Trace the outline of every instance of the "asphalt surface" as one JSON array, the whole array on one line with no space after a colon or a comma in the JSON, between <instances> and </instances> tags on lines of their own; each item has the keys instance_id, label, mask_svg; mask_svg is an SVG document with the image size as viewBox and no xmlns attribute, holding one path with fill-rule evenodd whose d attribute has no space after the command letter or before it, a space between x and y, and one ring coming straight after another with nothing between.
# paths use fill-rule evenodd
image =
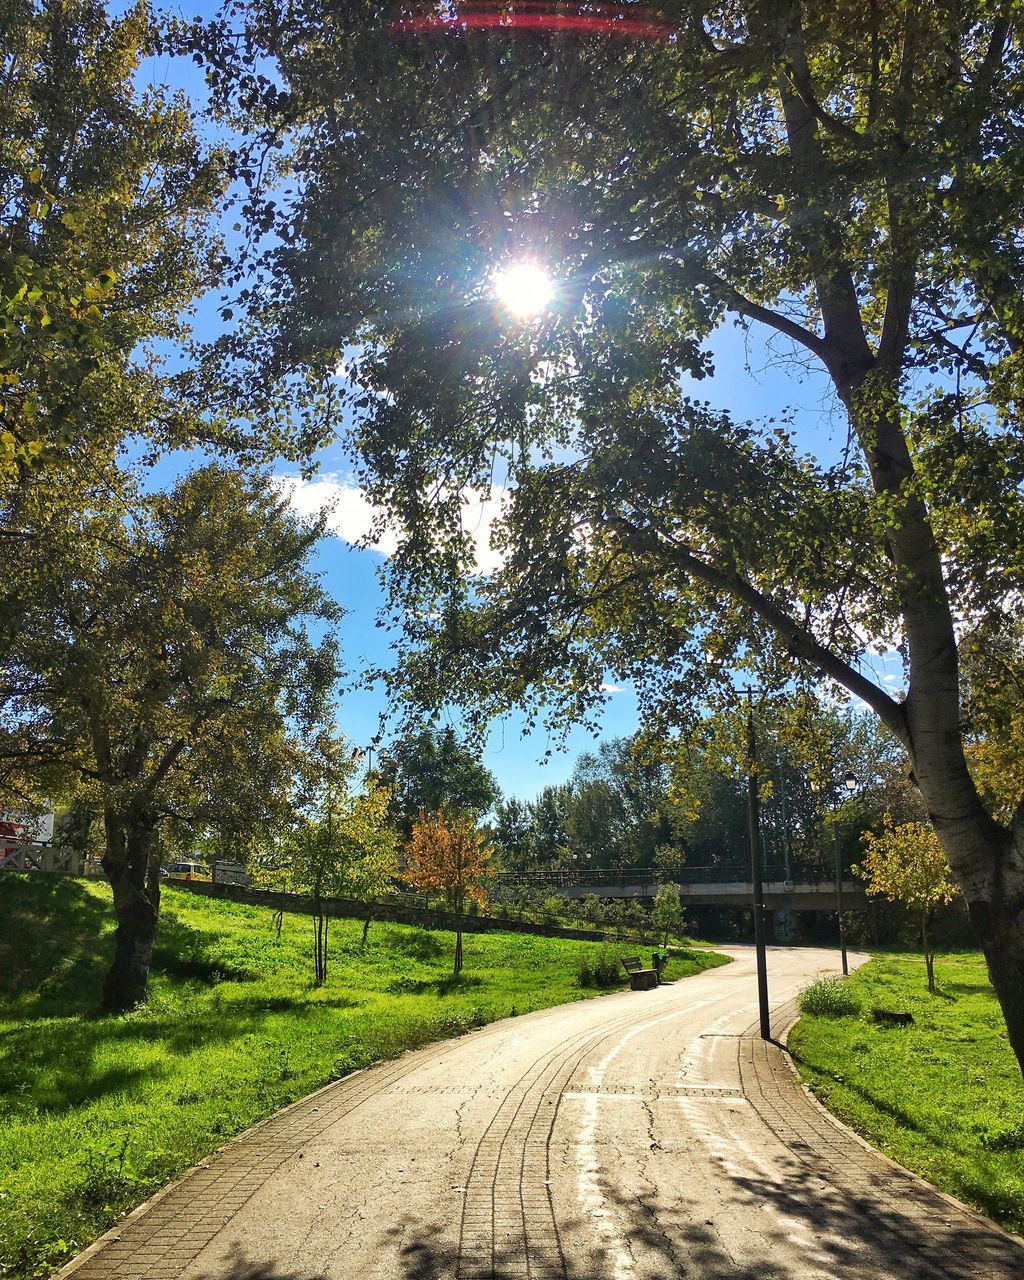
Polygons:
<instances>
[{"instance_id":1,"label":"asphalt surface","mask_svg":"<svg viewBox=\"0 0 1024 1280\"><path fill-rule=\"evenodd\" d=\"M801 1089L782 1049L757 1039L753 953L735 948L733 964L647 992L625 992L497 1023L468 1036L404 1056L330 1086L256 1127L129 1219L60 1274L86 1280L444 1280L815 1280L1023 1280L1024 1245L878 1155L829 1118ZM836 969L837 955L826 951L774 948L769 953L771 997L779 1032L792 1017L791 999L811 978Z\"/></svg>"}]
</instances>

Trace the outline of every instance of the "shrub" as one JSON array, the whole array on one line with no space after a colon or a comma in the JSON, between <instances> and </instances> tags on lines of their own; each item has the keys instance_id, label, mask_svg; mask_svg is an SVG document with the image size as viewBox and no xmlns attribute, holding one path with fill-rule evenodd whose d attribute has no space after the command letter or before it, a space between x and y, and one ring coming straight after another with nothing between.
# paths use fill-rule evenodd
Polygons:
<instances>
[{"instance_id":1,"label":"shrub","mask_svg":"<svg viewBox=\"0 0 1024 1280\"><path fill-rule=\"evenodd\" d=\"M582 900L580 904L580 914L584 920L595 927L600 927L605 920L605 909L601 901L596 895L588 894Z\"/></svg>"},{"instance_id":2,"label":"shrub","mask_svg":"<svg viewBox=\"0 0 1024 1280\"><path fill-rule=\"evenodd\" d=\"M988 1150L996 1152L1014 1152L1024 1150L1024 1123L1013 1128L994 1133L983 1133L980 1138L981 1145Z\"/></svg>"},{"instance_id":3,"label":"shrub","mask_svg":"<svg viewBox=\"0 0 1024 1280\"><path fill-rule=\"evenodd\" d=\"M802 1014L822 1017L843 1017L858 1014L860 1007L859 1002L844 980L834 975L816 981L802 991L799 997L799 1007Z\"/></svg>"},{"instance_id":4,"label":"shrub","mask_svg":"<svg viewBox=\"0 0 1024 1280\"><path fill-rule=\"evenodd\" d=\"M582 988L619 986L622 981L622 971L617 954L610 949L602 947L597 953L586 953L580 956L577 962L577 984Z\"/></svg>"}]
</instances>

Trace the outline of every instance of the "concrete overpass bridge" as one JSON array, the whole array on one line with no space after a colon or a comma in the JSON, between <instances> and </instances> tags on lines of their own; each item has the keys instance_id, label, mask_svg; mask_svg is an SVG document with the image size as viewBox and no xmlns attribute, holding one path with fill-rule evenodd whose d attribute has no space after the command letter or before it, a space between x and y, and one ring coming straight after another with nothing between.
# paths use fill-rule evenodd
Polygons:
<instances>
[{"instance_id":1,"label":"concrete overpass bridge","mask_svg":"<svg viewBox=\"0 0 1024 1280\"><path fill-rule=\"evenodd\" d=\"M499 891L549 893L571 898L580 898L591 895L601 898L654 898L661 883L678 884L684 905L746 908L752 904L753 889L748 866L686 867L654 871L625 868L587 870L570 868L539 872L501 872L493 879L494 888ZM788 870L784 866L769 865L764 868L763 886L765 908L772 911L808 911L835 912L837 889L835 878L801 869ZM867 907L866 887L861 880L843 879L842 888L844 910L859 910Z\"/></svg>"}]
</instances>

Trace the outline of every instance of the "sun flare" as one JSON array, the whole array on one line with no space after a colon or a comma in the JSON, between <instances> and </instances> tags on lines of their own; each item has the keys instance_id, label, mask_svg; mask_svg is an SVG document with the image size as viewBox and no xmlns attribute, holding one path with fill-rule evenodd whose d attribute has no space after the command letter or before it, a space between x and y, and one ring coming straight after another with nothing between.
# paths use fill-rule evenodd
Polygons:
<instances>
[{"instance_id":1,"label":"sun flare","mask_svg":"<svg viewBox=\"0 0 1024 1280\"><path fill-rule=\"evenodd\" d=\"M515 264L498 272L494 277L494 292L497 299L511 314L520 319L529 319L542 313L554 297L554 287L552 279L543 268L536 263L527 261Z\"/></svg>"}]
</instances>

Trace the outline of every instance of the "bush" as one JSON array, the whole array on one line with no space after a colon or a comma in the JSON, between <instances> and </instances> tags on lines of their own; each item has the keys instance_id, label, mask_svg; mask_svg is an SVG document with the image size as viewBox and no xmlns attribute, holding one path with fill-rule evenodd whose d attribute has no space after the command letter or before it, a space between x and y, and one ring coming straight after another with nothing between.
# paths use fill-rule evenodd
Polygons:
<instances>
[{"instance_id":1,"label":"bush","mask_svg":"<svg viewBox=\"0 0 1024 1280\"><path fill-rule=\"evenodd\" d=\"M844 1017L858 1014L860 1007L859 1002L844 980L836 976L831 976L816 981L802 991L799 997L799 1007L802 1014L822 1017Z\"/></svg>"},{"instance_id":2,"label":"bush","mask_svg":"<svg viewBox=\"0 0 1024 1280\"><path fill-rule=\"evenodd\" d=\"M980 1137L981 1145L987 1150L997 1152L1014 1152L1024 1150L1024 1123L1013 1128L994 1133L982 1133Z\"/></svg>"},{"instance_id":3,"label":"bush","mask_svg":"<svg viewBox=\"0 0 1024 1280\"><path fill-rule=\"evenodd\" d=\"M619 986L623 980L623 972L617 954L610 949L602 947L598 952L582 954L577 961L577 984L582 988Z\"/></svg>"},{"instance_id":4,"label":"bush","mask_svg":"<svg viewBox=\"0 0 1024 1280\"><path fill-rule=\"evenodd\" d=\"M583 919L592 926L599 927L605 922L605 908L601 901L596 895L588 894L583 898L579 909Z\"/></svg>"}]
</instances>

